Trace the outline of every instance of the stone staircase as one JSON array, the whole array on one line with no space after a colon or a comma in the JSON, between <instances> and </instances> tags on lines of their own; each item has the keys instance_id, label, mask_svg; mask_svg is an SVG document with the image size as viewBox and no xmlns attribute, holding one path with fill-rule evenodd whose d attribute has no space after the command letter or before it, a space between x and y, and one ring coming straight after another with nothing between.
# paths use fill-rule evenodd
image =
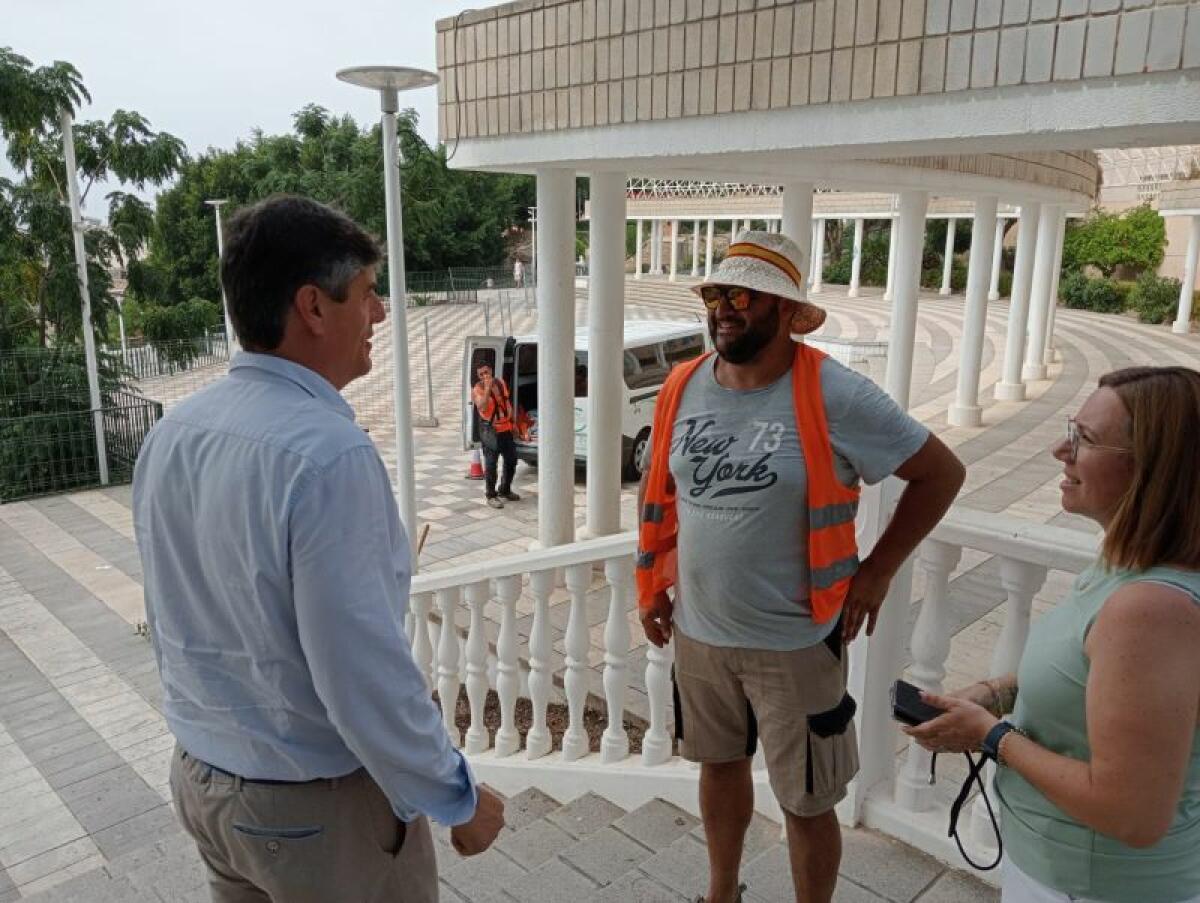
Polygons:
<instances>
[{"instance_id":1,"label":"stone staircase","mask_svg":"<svg viewBox=\"0 0 1200 903\"><path fill-rule=\"evenodd\" d=\"M692 901L705 890L708 870L702 830L695 816L657 799L628 812L603 797L589 792L564 805L537 789L528 789L506 800L507 827L490 851L465 860L450 849L448 829L435 826L442 903L678 903ZM997 892L974 878L945 866L903 845L867 830L844 831L844 854L836 900L840 903L963 903L998 900ZM203 868L190 838L178 832L23 900L52 903L206 903L208 896ZM786 849L780 840L780 825L757 814L747 835L742 878L748 885L745 903L792 903L793 897Z\"/></svg>"}]
</instances>

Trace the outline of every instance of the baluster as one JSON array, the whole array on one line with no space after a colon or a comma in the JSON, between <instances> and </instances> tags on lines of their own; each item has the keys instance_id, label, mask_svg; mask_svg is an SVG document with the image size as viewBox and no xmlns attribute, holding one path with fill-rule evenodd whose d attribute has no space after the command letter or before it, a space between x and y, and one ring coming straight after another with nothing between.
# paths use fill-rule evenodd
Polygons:
<instances>
[{"instance_id":1,"label":"baluster","mask_svg":"<svg viewBox=\"0 0 1200 903\"><path fill-rule=\"evenodd\" d=\"M411 598L414 621L412 644L414 659L425 680L429 693L433 692L433 647L430 640L430 622L431 594L427 592L413 594Z\"/></svg>"},{"instance_id":2,"label":"baluster","mask_svg":"<svg viewBox=\"0 0 1200 903\"><path fill-rule=\"evenodd\" d=\"M551 738L546 721L552 674L552 652L549 615L549 596L553 590L556 576L555 569L532 572L530 579L530 585L534 598L534 611L529 646L529 660L530 664L529 687L532 709L532 722L526 738L526 752L529 759L539 758L551 750Z\"/></svg>"},{"instance_id":3,"label":"baluster","mask_svg":"<svg viewBox=\"0 0 1200 903\"><path fill-rule=\"evenodd\" d=\"M1028 637L1033 597L1042 588L1047 576L1047 568L1038 565L1004 557L999 557L1001 585L1006 594L1004 626L994 648L989 677L999 677L1016 671ZM977 843L994 844L995 839L987 809L981 797L973 802L970 830ZM988 763L984 779L986 787L991 788L995 772L995 763Z\"/></svg>"},{"instance_id":4,"label":"baluster","mask_svg":"<svg viewBox=\"0 0 1200 903\"><path fill-rule=\"evenodd\" d=\"M467 600L470 610L470 619L466 650L466 684L470 710L470 722L466 736L465 750L472 754L487 750L489 743L489 736L484 721L484 711L488 688L487 671L487 645L484 629L484 606L488 598L489 581L485 579L468 585L466 592Z\"/></svg>"},{"instance_id":5,"label":"baluster","mask_svg":"<svg viewBox=\"0 0 1200 903\"><path fill-rule=\"evenodd\" d=\"M667 713L671 698L671 684L670 671L674 656L674 645L669 643L661 649L652 644L647 645L646 686L650 712L650 726L643 739L642 764L648 766L662 764L671 758L672 739L666 727Z\"/></svg>"},{"instance_id":6,"label":"baluster","mask_svg":"<svg viewBox=\"0 0 1200 903\"><path fill-rule=\"evenodd\" d=\"M605 561L604 569L610 592L610 602L604 634L604 660L603 683L608 715L608 721L601 739L600 762L607 764L623 760L629 756L629 740L623 725L623 716L628 678L627 662L630 645L630 634L626 610L632 595L633 562L630 556L624 555Z\"/></svg>"},{"instance_id":7,"label":"baluster","mask_svg":"<svg viewBox=\"0 0 1200 903\"><path fill-rule=\"evenodd\" d=\"M587 755L589 744L588 736L584 726L584 709L588 686L589 626L587 622L586 599L592 576L592 564L589 562L565 568L565 581L571 597L569 615L565 638L566 666L564 677L564 688L569 710L569 723L563 739L562 755L563 761L571 761Z\"/></svg>"},{"instance_id":8,"label":"baluster","mask_svg":"<svg viewBox=\"0 0 1200 903\"><path fill-rule=\"evenodd\" d=\"M516 605L521 589L521 579L518 575L496 579L497 597L502 606L501 622L497 645L497 671L496 686L501 715L501 725L495 738L495 755L508 757L519 748L519 735L515 722L515 706L519 691L519 668L516 623Z\"/></svg>"},{"instance_id":9,"label":"baluster","mask_svg":"<svg viewBox=\"0 0 1200 903\"><path fill-rule=\"evenodd\" d=\"M950 575L961 559L961 547L934 540L926 540L920 548L919 563L927 575L925 594L913 633L911 644L914 662L911 670L912 682L923 689L937 693L942 691L945 674L945 664L950 648L950 609L948 587ZM909 739L906 759L896 784L896 800L903 807L915 812L930 809L934 799L933 788L928 782L931 753Z\"/></svg>"},{"instance_id":10,"label":"baluster","mask_svg":"<svg viewBox=\"0 0 1200 903\"><path fill-rule=\"evenodd\" d=\"M456 586L437 591L438 606L441 613L441 624L437 660L437 687L442 709L443 721L454 745L459 746L461 742L460 734L455 722L456 707L460 684L459 669L459 656L460 650L458 634L455 625L455 614L461 598L460 587Z\"/></svg>"}]
</instances>

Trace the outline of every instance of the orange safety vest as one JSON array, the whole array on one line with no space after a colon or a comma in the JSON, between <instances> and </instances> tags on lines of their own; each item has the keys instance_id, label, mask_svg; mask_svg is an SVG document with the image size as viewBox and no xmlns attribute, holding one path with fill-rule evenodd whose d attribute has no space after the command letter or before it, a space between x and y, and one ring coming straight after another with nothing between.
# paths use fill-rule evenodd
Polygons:
<instances>
[{"instance_id":1,"label":"orange safety vest","mask_svg":"<svg viewBox=\"0 0 1200 903\"><path fill-rule=\"evenodd\" d=\"M484 400L481 383L477 383L472 391L473 399L476 403L476 408L482 420L490 423L496 432L505 432L513 430L512 407L507 387L503 379L496 377L494 381L500 388L501 399L498 403L493 397L488 397L485 404L481 404Z\"/></svg>"},{"instance_id":2,"label":"orange safety vest","mask_svg":"<svg viewBox=\"0 0 1200 903\"><path fill-rule=\"evenodd\" d=\"M860 489L845 487L836 475L820 383L820 366L825 353L798 343L791 373L796 425L805 460L808 486L810 605L814 622L827 623L839 613L858 565L854 520ZM711 352L677 367L668 376L658 397L652 434L651 456L640 522L636 574L639 608L647 609L656 595L676 583L678 523L674 485L670 480L669 458L673 427L686 383L709 356Z\"/></svg>"}]
</instances>

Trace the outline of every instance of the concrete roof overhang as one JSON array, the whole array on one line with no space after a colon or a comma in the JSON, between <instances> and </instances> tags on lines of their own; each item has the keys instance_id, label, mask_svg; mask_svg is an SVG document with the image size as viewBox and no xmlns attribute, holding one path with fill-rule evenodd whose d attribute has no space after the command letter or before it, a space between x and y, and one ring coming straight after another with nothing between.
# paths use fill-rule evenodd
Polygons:
<instances>
[{"instance_id":1,"label":"concrete roof overhang","mask_svg":"<svg viewBox=\"0 0 1200 903\"><path fill-rule=\"evenodd\" d=\"M1089 148L1160 144L1195 138L1200 80L1195 70L1158 74L874 100L510 134L450 141L452 167L530 173L542 168L569 168L581 173L615 171L639 176L753 182L811 181L821 188L858 191L928 190L935 194L965 197L994 194L1003 198L1037 200L1087 208L1098 190L1099 167Z\"/></svg>"}]
</instances>

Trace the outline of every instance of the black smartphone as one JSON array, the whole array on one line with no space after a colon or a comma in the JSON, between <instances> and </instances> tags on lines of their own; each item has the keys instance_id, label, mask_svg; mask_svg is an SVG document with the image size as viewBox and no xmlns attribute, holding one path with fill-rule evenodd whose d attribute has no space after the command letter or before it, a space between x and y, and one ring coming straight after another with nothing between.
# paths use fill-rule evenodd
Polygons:
<instances>
[{"instance_id":1,"label":"black smartphone","mask_svg":"<svg viewBox=\"0 0 1200 903\"><path fill-rule=\"evenodd\" d=\"M920 697L920 688L903 680L897 680L893 686L891 694L894 719L910 726L916 726L939 716L945 711L923 702Z\"/></svg>"}]
</instances>

